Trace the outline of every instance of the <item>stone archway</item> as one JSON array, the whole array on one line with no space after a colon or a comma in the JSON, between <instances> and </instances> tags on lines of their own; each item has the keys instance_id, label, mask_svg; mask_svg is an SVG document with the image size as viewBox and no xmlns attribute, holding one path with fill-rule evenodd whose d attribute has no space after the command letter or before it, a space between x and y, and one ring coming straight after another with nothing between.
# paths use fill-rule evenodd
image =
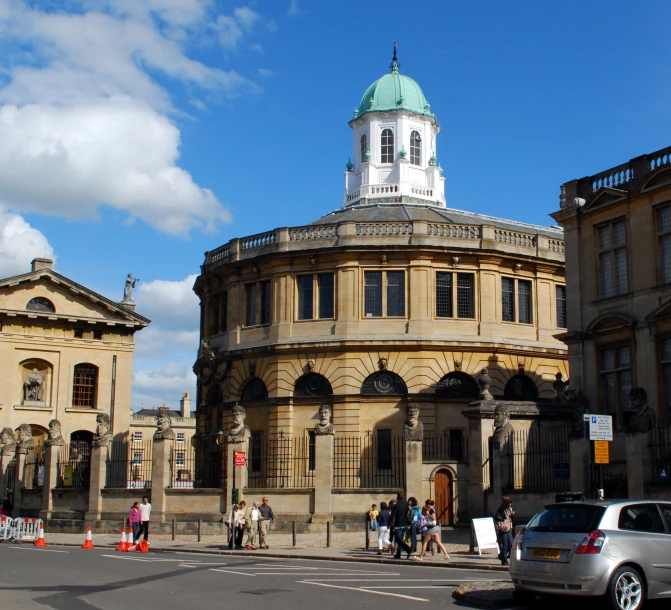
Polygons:
<instances>
[{"instance_id":1,"label":"stone archway","mask_svg":"<svg viewBox=\"0 0 671 610\"><path fill-rule=\"evenodd\" d=\"M434 494L435 506L439 522L442 526L449 526L454 524L454 516L453 512L454 500L454 484L453 474L448 468L441 468L434 474Z\"/></svg>"}]
</instances>

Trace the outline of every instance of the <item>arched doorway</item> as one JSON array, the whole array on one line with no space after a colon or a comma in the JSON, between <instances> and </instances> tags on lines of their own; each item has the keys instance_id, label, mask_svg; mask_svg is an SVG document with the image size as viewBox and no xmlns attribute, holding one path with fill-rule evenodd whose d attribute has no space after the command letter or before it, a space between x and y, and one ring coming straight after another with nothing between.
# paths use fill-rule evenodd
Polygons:
<instances>
[{"instance_id":1,"label":"arched doorway","mask_svg":"<svg viewBox=\"0 0 671 610\"><path fill-rule=\"evenodd\" d=\"M452 473L446 469L441 469L436 472L435 479L435 506L437 513L439 524L446 526L454 524L453 515L453 480Z\"/></svg>"}]
</instances>

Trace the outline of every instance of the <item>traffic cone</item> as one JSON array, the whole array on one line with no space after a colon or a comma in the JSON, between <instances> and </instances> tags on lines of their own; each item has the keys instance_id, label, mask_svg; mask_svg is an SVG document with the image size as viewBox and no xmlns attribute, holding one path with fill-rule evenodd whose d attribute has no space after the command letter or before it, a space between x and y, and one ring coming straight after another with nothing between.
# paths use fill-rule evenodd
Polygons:
<instances>
[{"instance_id":1,"label":"traffic cone","mask_svg":"<svg viewBox=\"0 0 671 610\"><path fill-rule=\"evenodd\" d=\"M126 552L128 547L128 544L126 536L125 527L122 527L121 537L120 542L115 551Z\"/></svg>"},{"instance_id":2,"label":"traffic cone","mask_svg":"<svg viewBox=\"0 0 671 610\"><path fill-rule=\"evenodd\" d=\"M92 539L91 526L88 526L88 529L86 539L84 545L80 548L87 549L93 549L95 548L92 542Z\"/></svg>"},{"instance_id":3,"label":"traffic cone","mask_svg":"<svg viewBox=\"0 0 671 610\"><path fill-rule=\"evenodd\" d=\"M135 547L140 550L138 552L147 553L149 552L149 546L148 541L144 540Z\"/></svg>"},{"instance_id":4,"label":"traffic cone","mask_svg":"<svg viewBox=\"0 0 671 610\"><path fill-rule=\"evenodd\" d=\"M37 539L34 544L34 546L39 547L47 547L44 537L44 528L42 523L40 526L39 535Z\"/></svg>"}]
</instances>

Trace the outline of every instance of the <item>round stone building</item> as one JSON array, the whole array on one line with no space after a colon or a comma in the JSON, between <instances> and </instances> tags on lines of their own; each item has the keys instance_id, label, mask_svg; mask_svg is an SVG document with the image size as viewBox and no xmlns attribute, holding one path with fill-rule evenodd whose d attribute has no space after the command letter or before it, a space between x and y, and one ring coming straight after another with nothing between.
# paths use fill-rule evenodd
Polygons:
<instances>
[{"instance_id":1,"label":"round stone building","mask_svg":"<svg viewBox=\"0 0 671 610\"><path fill-rule=\"evenodd\" d=\"M225 485L247 495L258 489L272 495L275 511L309 516L324 512L334 517L361 513L400 488L438 500L444 524L468 515L469 486L482 484L481 441L491 433L493 417L474 424L462 413L471 402L490 395L512 401L552 400L558 372L567 378L566 347L554 337L565 328L564 242L561 230L501 219L446 207L443 172L438 160L439 123L417 82L400 73L395 57L390 72L368 87L349 124L353 132L353 150L345 175L345 190L342 207L306 224L235 239L207 254L194 288L202 303L201 346L194 370L198 376L197 433L202 437L232 428L234 406L244 406L244 425L248 427L245 472ZM331 409L329 504L322 511L317 488L325 482L313 472L320 469L320 405ZM418 406L423 432L420 470L406 473L404 428L410 403ZM234 474L229 460L228 479Z\"/></svg>"}]
</instances>

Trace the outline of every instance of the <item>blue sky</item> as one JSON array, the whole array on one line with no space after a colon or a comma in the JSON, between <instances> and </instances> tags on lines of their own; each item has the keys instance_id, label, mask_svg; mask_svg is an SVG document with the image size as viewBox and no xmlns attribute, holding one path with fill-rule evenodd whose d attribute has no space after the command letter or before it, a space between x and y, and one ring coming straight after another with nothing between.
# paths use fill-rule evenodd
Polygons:
<instances>
[{"instance_id":1,"label":"blue sky","mask_svg":"<svg viewBox=\"0 0 671 610\"><path fill-rule=\"evenodd\" d=\"M394 40L398 40L401 71L417 79L442 127L437 153L445 175L448 206L535 223L551 224L548 214L558 208L559 185L670 144L671 51L667 41L671 5L662 1L630 2L439 1L422 3L279 0L230 2L223 0L0 0L0 276L24 272L33 256L55 255L57 270L113 299L121 299L124 277L130 271L142 280L136 293L139 311L155 322L137 335L133 407L175 404L183 392L196 386L191 370L198 342L198 306L191 288L205 252L235 237L309 222L341 206L345 165L352 152L351 131L347 123L367 86L388 70Z\"/></svg>"}]
</instances>

